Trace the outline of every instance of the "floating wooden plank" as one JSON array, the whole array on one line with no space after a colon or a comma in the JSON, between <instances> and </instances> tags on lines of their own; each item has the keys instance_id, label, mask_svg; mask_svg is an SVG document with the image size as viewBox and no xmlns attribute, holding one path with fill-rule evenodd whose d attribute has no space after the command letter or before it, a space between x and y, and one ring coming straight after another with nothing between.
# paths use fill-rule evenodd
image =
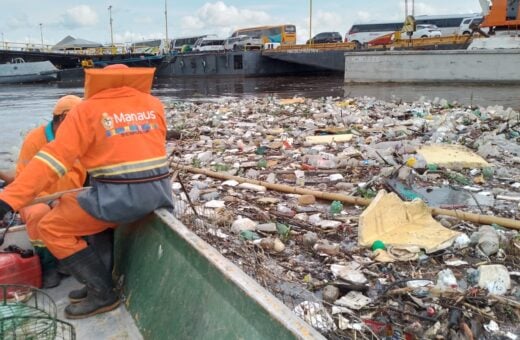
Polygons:
<instances>
[{"instance_id":1,"label":"floating wooden plank","mask_svg":"<svg viewBox=\"0 0 520 340\"><path fill-rule=\"evenodd\" d=\"M339 135L328 135L314 136L310 136L306 137L305 142L311 144L328 144L334 142L338 143L351 141L354 135L350 134L341 134Z\"/></svg>"},{"instance_id":2,"label":"floating wooden plank","mask_svg":"<svg viewBox=\"0 0 520 340\"><path fill-rule=\"evenodd\" d=\"M279 100L279 104L282 105L300 104L302 104L306 101L305 100L304 98L292 98L288 99L283 99Z\"/></svg>"}]
</instances>

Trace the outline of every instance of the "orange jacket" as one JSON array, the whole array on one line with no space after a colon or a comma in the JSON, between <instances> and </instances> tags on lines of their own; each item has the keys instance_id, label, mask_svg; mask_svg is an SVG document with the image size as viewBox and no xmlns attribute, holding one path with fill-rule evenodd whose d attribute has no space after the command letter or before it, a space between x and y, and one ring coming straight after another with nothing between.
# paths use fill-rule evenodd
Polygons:
<instances>
[{"instance_id":1,"label":"orange jacket","mask_svg":"<svg viewBox=\"0 0 520 340\"><path fill-rule=\"evenodd\" d=\"M41 126L30 131L24 140L18 159L16 169L16 178L20 175L30 161L46 144L54 139L54 136L52 132L52 123L50 123L46 126ZM38 196L42 196L52 194L58 192L72 189L82 187L86 179L86 171L82 165L78 162L75 162L68 173L57 181L45 188L43 190Z\"/></svg>"},{"instance_id":2,"label":"orange jacket","mask_svg":"<svg viewBox=\"0 0 520 340\"><path fill-rule=\"evenodd\" d=\"M171 189L167 179L159 184L152 182L148 185L106 184L96 180L144 180L165 175L168 171L165 148L166 126L163 106L157 98L130 87L125 86L103 90L76 106L70 111L60 127L55 140L42 148L16 180L0 194L0 198L16 210L28 203L45 188L63 176L76 160L86 167L94 184L94 188L83 194L83 200L77 195L81 206L94 217L108 221L121 221L125 211L136 209L135 218L162 206L171 205Z\"/></svg>"}]
</instances>

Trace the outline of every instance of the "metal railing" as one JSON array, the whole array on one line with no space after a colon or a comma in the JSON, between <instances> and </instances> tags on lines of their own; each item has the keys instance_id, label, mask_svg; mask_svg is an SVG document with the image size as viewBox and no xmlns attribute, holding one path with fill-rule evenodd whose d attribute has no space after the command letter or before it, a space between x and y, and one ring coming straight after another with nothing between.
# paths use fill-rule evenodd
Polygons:
<instances>
[{"instance_id":1,"label":"metal railing","mask_svg":"<svg viewBox=\"0 0 520 340\"><path fill-rule=\"evenodd\" d=\"M337 50L346 49L344 50L356 49L356 44L351 42L344 43L330 43L310 44L288 45L282 45L274 49L269 49L264 51L275 52L284 52L298 50L307 50L311 49L322 50Z\"/></svg>"},{"instance_id":2,"label":"metal railing","mask_svg":"<svg viewBox=\"0 0 520 340\"><path fill-rule=\"evenodd\" d=\"M85 55L92 55L94 54L101 55L122 54L131 53L132 49L123 44L114 44L114 46L107 46L92 48L75 48L62 50L60 49L51 49L56 45L45 45L34 43L23 43L3 41L0 44L0 49L8 51L40 52L55 53Z\"/></svg>"},{"instance_id":3,"label":"metal railing","mask_svg":"<svg viewBox=\"0 0 520 340\"><path fill-rule=\"evenodd\" d=\"M472 38L471 36L453 35L454 36L434 37L430 38L412 39L403 38L397 39L387 44L369 45L360 46L354 42L338 43L311 44L289 45L280 46L275 49L263 50L268 53L276 53L299 52L318 51L341 50L349 51L356 50L365 50L367 51L380 49L384 48L388 49L399 48L419 48L431 46L446 45L462 45L470 43Z\"/></svg>"}]
</instances>

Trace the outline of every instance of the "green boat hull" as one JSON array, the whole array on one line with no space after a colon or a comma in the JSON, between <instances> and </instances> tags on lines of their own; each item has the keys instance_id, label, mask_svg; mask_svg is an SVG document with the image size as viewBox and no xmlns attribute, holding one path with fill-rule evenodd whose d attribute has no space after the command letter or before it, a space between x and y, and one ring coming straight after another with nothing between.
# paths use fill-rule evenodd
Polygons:
<instances>
[{"instance_id":1,"label":"green boat hull","mask_svg":"<svg viewBox=\"0 0 520 340\"><path fill-rule=\"evenodd\" d=\"M162 209L139 223L117 227L115 252L116 260L116 273L122 277L127 307L145 339L324 339L321 335L295 315L276 298L205 242L190 231L170 214Z\"/></svg>"}]
</instances>

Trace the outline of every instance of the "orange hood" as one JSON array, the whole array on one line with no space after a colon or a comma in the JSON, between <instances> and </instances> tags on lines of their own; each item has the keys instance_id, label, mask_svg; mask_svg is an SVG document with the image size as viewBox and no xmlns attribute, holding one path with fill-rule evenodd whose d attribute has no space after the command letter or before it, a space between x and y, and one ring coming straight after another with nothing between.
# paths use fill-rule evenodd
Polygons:
<instances>
[{"instance_id":1,"label":"orange hood","mask_svg":"<svg viewBox=\"0 0 520 340\"><path fill-rule=\"evenodd\" d=\"M108 68L103 69L85 69L85 100L100 92L107 89L126 86L131 87L143 93L150 93L152 85L155 68Z\"/></svg>"}]
</instances>

